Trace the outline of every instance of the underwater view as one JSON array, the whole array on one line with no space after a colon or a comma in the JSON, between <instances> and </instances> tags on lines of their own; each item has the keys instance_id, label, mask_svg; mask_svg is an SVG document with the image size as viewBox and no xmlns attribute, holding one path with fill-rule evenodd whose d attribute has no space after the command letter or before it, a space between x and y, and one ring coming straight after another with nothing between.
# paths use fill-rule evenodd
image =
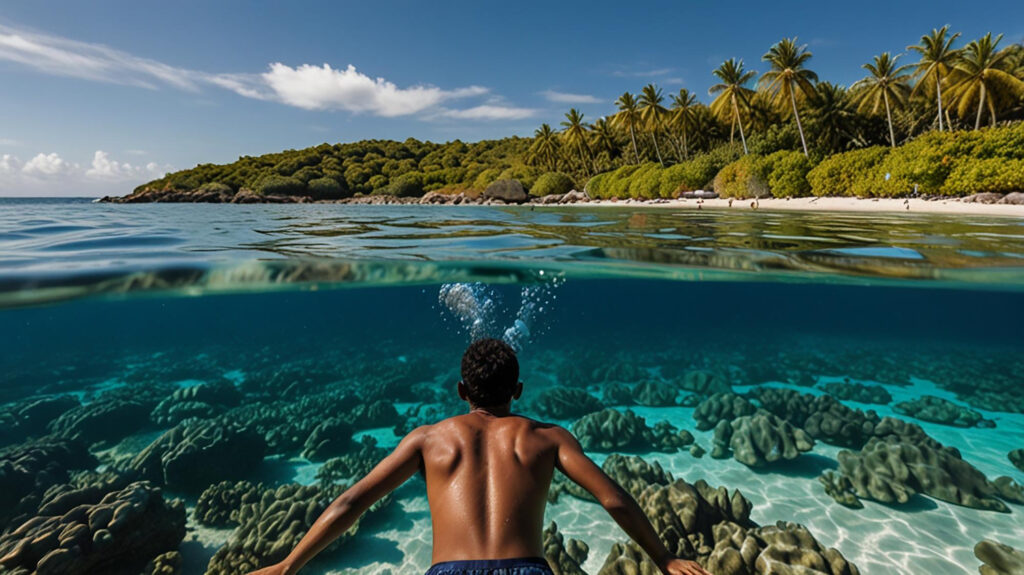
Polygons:
<instances>
[{"instance_id":1,"label":"underwater view","mask_svg":"<svg viewBox=\"0 0 1024 575\"><path fill-rule=\"evenodd\" d=\"M1020 219L974 216L697 211L661 208L349 206L333 205L103 205L80 200L0 200L0 573L244 573L284 558L330 501L372 468L411 429L469 410L456 394L461 353L474 338L501 337L518 351L524 390L512 411L569 428L596 463L636 498L673 554L698 560L711 573L968 574L987 563L1018 574L1024 539L1024 225ZM424 480L417 474L374 507L302 573L373 574L423 572L431 563L431 525ZM544 553L557 574L655 574L655 567L588 493L557 473L545 509Z\"/></svg>"}]
</instances>

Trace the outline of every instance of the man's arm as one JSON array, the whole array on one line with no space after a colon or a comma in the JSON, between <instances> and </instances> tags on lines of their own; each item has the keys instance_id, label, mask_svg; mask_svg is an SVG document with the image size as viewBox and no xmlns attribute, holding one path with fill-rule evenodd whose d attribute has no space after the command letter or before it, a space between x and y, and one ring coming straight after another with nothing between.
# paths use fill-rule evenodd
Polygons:
<instances>
[{"instance_id":1,"label":"man's arm","mask_svg":"<svg viewBox=\"0 0 1024 575\"><path fill-rule=\"evenodd\" d=\"M620 526L646 553L655 563L662 572L671 575L710 575L695 562L681 560L672 555L661 540L648 519L633 497L613 480L584 453L579 443L574 436L563 428L556 428L556 435L558 443L558 454L556 465L559 470L594 496Z\"/></svg>"},{"instance_id":2,"label":"man's arm","mask_svg":"<svg viewBox=\"0 0 1024 575\"><path fill-rule=\"evenodd\" d=\"M352 526L370 506L409 479L422 465L421 451L425 431L422 427L414 430L404 437L394 451L382 460L364 477L343 493L327 507L292 551L281 563L259 570L251 575L293 575L317 554Z\"/></svg>"}]
</instances>

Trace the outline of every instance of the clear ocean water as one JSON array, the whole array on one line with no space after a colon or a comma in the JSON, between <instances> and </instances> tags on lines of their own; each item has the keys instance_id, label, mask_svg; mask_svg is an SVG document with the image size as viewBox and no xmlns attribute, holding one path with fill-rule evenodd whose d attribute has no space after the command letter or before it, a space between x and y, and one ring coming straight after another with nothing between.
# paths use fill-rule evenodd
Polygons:
<instances>
[{"instance_id":1,"label":"clear ocean water","mask_svg":"<svg viewBox=\"0 0 1024 575\"><path fill-rule=\"evenodd\" d=\"M325 461L355 450L365 436L390 449L407 426L458 412L455 392L460 354L473 336L504 337L519 348L525 393L514 409L573 428L576 421L606 407L688 431L707 454L643 444L591 451L599 464L616 451L640 456L682 479L740 490L752 505L751 520L763 525L788 520L804 525L823 546L836 548L865 574L978 573L974 545L986 538L1024 550L1024 507L1011 488L990 488L1000 476L1024 483L1024 460L1016 468L1009 454L1024 445L1024 220L965 216L686 211L658 208L525 208L305 205L109 205L80 200L0 200L0 426L0 483L12 449L57 436L83 442L95 460L52 472L53 482L22 488L28 494L73 482L85 471L122 471L164 431L209 420L242 422L263 407L319 423L359 404L387 403L392 415L350 420L352 442L325 455L309 447L311 428L267 421L256 426L267 446L254 464L218 473L195 471L188 482L164 478L163 495L182 499L187 511L186 535L179 547L184 573L201 573L241 526L202 524L194 512L206 487L223 480L319 486ZM842 505L827 494L819 476L842 473L840 461L865 449L864 413L873 428L885 416L913 423L985 477L967 486L961 474L932 489L918 481L904 502L857 493L861 508ZM811 400L826 395L861 414L859 433L814 433L814 446L792 458L753 464L740 461L737 446L712 456L719 432L697 426L701 402L728 391L798 428L809 428ZM310 567L312 573L420 573L430 564L430 526L423 482L413 479L348 541ZM597 574L613 545L627 538L598 504L564 494L546 510L562 535L588 543L585 571ZM238 390L230 401L202 400L172 412L174 392L205 384ZM24 409L35 401L71 397L42 416ZM558 389L583 390L593 401L557 402ZM1002 505L973 505L956 494L971 489ZM0 510L0 534L16 529L18 513ZM770 389L794 390L788 404L771 401ZM949 451L929 466L948 465Z\"/></svg>"}]
</instances>

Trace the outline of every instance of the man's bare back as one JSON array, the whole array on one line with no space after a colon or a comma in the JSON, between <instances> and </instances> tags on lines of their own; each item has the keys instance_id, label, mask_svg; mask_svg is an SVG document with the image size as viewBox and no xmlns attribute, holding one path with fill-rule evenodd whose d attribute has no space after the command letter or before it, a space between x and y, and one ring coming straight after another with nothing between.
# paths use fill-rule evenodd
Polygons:
<instances>
[{"instance_id":1,"label":"man's bare back","mask_svg":"<svg viewBox=\"0 0 1024 575\"><path fill-rule=\"evenodd\" d=\"M515 363L514 378L503 396L503 403L480 407L472 398L487 397L463 382L458 383L458 395L469 403L470 412L414 429L368 474L338 497L324 512L283 563L260 570L255 575L292 574L354 524L369 507L418 472L424 474L433 527L432 564L454 565L449 562L535 558L543 558L542 531L547 492L556 468L593 495L623 529L645 551L663 573L671 575L708 575L698 564L673 557L664 546L636 501L586 456L576 438L563 428L510 413L510 403L523 392ZM466 378L466 360L464 356L462 377ZM495 340L483 340L494 345L505 345ZM514 353L498 348L497 353Z\"/></svg>"}]
</instances>

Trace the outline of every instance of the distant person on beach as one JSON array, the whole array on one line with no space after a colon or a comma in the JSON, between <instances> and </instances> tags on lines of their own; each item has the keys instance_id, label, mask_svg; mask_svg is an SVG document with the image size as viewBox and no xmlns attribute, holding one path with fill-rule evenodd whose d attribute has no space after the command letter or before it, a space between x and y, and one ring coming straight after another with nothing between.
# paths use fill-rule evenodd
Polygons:
<instances>
[{"instance_id":1,"label":"distant person on beach","mask_svg":"<svg viewBox=\"0 0 1024 575\"><path fill-rule=\"evenodd\" d=\"M678 558L669 552L635 500L586 456L576 438L564 428L513 414L510 409L511 401L520 397L522 391L516 354L508 344L496 339L481 339L469 345L461 360L461 380L456 387L460 398L469 403L469 412L414 429L371 472L336 498L282 563L259 570L254 575L293 574L348 529L370 506L420 471L425 479L433 529L432 564L427 575L456 574L546 575L553 573L544 557L542 542L543 519L547 493L556 468L590 493L666 575L710 575L696 563Z\"/></svg>"}]
</instances>

